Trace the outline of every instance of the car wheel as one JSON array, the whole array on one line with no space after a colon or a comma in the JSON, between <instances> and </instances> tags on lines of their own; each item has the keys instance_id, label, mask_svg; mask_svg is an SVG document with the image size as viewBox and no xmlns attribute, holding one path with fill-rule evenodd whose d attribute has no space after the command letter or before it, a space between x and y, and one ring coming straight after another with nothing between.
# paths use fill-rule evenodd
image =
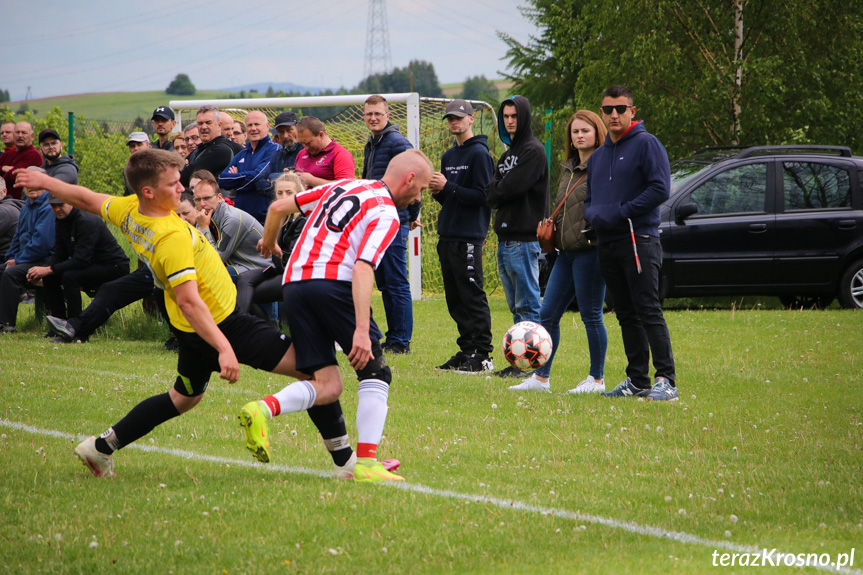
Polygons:
<instances>
[{"instance_id":1,"label":"car wheel","mask_svg":"<svg viewBox=\"0 0 863 575\"><path fill-rule=\"evenodd\" d=\"M846 308L857 309L863 308L863 259L856 261L845 270L840 281L838 297L841 305Z\"/></svg>"},{"instance_id":2,"label":"car wheel","mask_svg":"<svg viewBox=\"0 0 863 575\"><path fill-rule=\"evenodd\" d=\"M824 309L830 305L835 298L832 296L780 296L779 298L784 307L794 309Z\"/></svg>"}]
</instances>

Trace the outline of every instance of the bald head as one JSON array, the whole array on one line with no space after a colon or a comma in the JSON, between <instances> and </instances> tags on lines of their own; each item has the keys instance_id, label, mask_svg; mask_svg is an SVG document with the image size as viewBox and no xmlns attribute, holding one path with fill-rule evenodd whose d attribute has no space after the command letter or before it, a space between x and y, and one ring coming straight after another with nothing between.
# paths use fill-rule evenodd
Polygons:
<instances>
[{"instance_id":1,"label":"bald head","mask_svg":"<svg viewBox=\"0 0 863 575\"><path fill-rule=\"evenodd\" d=\"M382 179L390 190L397 208L402 209L420 201L422 190L428 188L433 170L433 166L430 160L422 151L415 149L409 149L395 156L390 162L385 174Z\"/></svg>"},{"instance_id":2,"label":"bald head","mask_svg":"<svg viewBox=\"0 0 863 575\"><path fill-rule=\"evenodd\" d=\"M219 117L221 134L227 138L231 140L233 129L234 119L224 112L222 112Z\"/></svg>"},{"instance_id":3,"label":"bald head","mask_svg":"<svg viewBox=\"0 0 863 575\"><path fill-rule=\"evenodd\" d=\"M252 148L255 148L260 141L268 135L269 131L269 123L265 113L258 111L252 111L246 115L245 120L247 141L251 143Z\"/></svg>"},{"instance_id":4,"label":"bald head","mask_svg":"<svg viewBox=\"0 0 863 575\"><path fill-rule=\"evenodd\" d=\"M18 149L22 150L32 145L33 137L34 135L31 123L24 121L16 123L14 135L15 137L15 144Z\"/></svg>"}]
</instances>

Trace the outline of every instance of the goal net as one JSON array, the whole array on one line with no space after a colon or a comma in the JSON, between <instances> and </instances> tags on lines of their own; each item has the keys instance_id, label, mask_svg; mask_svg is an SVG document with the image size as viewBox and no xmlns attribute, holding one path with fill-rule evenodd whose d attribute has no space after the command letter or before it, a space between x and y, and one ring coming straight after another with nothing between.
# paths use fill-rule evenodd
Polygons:
<instances>
[{"instance_id":1,"label":"goal net","mask_svg":"<svg viewBox=\"0 0 863 575\"><path fill-rule=\"evenodd\" d=\"M356 177L360 177L363 164L363 150L370 134L362 118L364 102L370 95L330 96L201 100L174 100L169 104L177 114L178 124L195 122L195 110L206 104L214 105L237 121L242 121L248 112L258 110L266 113L272 127L274 118L283 111L292 111L299 116L316 116L324 122L328 135L352 153L356 167ZM449 99L421 98L415 93L397 94L381 94L387 99L391 123L398 126L402 134L417 148L423 150L439 171L441 155L454 143L443 116ZM443 294L443 288L438 257L436 252L437 236L436 228L439 204L426 194L422 203L420 220L423 226L411 232L408 242L408 264L413 299L420 299L422 294ZM497 132L495 111L487 102L470 101L475 110L474 134L486 134L489 138L489 148L496 159L504 151ZM483 266L486 291L490 293L500 285L496 261L497 236L490 230L483 252Z\"/></svg>"}]
</instances>

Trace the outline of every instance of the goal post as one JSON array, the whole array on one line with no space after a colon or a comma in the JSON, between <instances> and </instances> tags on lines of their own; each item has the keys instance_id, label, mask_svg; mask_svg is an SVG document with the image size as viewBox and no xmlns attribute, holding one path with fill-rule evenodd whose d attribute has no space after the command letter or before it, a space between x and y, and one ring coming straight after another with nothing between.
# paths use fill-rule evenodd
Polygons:
<instances>
[{"instance_id":1,"label":"goal post","mask_svg":"<svg viewBox=\"0 0 863 575\"><path fill-rule=\"evenodd\" d=\"M195 119L195 111L203 105L213 105L236 120L243 121L246 114L254 109L265 113L271 123L280 112L291 110L299 116L316 116L324 122L328 135L350 151L355 161L356 177L362 176L363 150L370 134L362 118L364 101L372 94L354 94L350 95L227 99L172 100L168 103L176 113L179 127ZM451 99L431 98L420 98L417 93L381 94L387 100L391 123L398 126L400 131L416 149L422 149L439 171L441 156L453 143L453 139L443 118L446 105ZM439 204L426 195L422 204L420 219L424 226L411 231L408 240L408 270L412 299L419 300L423 294L444 293L438 258L435 249L422 250L423 245L434 246L437 242L436 224ZM470 100L475 112L474 134L488 134L490 150L496 158L503 150L498 136L495 110L486 102ZM499 284L495 254L496 250L496 237L491 231L482 254L486 288L492 292Z\"/></svg>"}]
</instances>

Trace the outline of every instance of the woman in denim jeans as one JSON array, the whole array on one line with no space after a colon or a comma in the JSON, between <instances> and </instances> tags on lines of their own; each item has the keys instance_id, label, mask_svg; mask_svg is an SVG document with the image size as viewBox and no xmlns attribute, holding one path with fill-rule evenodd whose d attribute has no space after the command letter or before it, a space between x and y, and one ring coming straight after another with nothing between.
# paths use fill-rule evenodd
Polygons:
<instances>
[{"instance_id":1,"label":"woman in denim jeans","mask_svg":"<svg viewBox=\"0 0 863 575\"><path fill-rule=\"evenodd\" d=\"M541 323L549 333L553 342L553 352L547 363L520 384L508 388L515 390L532 390L549 392L551 367L560 342L560 319L575 298L587 334L590 362L589 375L568 393L576 394L605 392L604 367L608 341L603 319L603 304L605 296L605 283L600 272L597 248L589 243L583 232L586 225L584 218L584 201L586 190L585 174L588 158L605 140L607 130L599 117L591 111L579 110L570 118L566 127L569 143L556 198L557 203L565 202L555 217L555 246L558 252L546 289L541 308Z\"/></svg>"}]
</instances>

